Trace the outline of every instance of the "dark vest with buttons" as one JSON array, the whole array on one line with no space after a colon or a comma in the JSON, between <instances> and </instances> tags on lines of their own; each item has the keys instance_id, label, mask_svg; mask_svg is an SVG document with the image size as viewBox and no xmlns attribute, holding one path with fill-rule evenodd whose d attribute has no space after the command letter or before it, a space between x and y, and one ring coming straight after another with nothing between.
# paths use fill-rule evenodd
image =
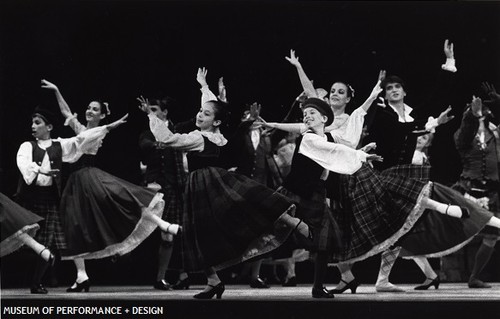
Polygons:
<instances>
[{"instance_id":1,"label":"dark vest with buttons","mask_svg":"<svg viewBox=\"0 0 500 319\"><path fill-rule=\"evenodd\" d=\"M207 137L203 136L204 142L204 147L203 151L199 152L188 152L187 154L188 168L189 172L199 169L207 167L221 167L220 158L219 160L220 154L220 147L210 141Z\"/></svg>"},{"instance_id":2,"label":"dark vest with buttons","mask_svg":"<svg viewBox=\"0 0 500 319\"><path fill-rule=\"evenodd\" d=\"M292 163L290 172L283 183L283 187L292 192L306 199L311 197L319 185L326 182L320 179L323 172L324 168L309 158L299 153L300 144L301 144L303 136L297 138L295 151L292 159ZM330 171L326 184L328 185L326 189L335 188L338 184L338 174L334 173ZM330 134L326 134L328 142L333 142L333 139ZM314 133L305 133L309 135Z\"/></svg>"},{"instance_id":3,"label":"dark vest with buttons","mask_svg":"<svg viewBox=\"0 0 500 319\"><path fill-rule=\"evenodd\" d=\"M32 148L32 159L37 165L41 166L41 165L46 152L49 158L51 169L62 169L62 151L61 144L56 141L52 141L52 145L45 150L39 147L36 141L30 141ZM17 198L22 202L29 202L31 197L32 198L34 197L30 194L35 191L36 185L36 178L30 185L26 184L24 180L21 175L19 183ZM57 188L58 195L62 194L61 193L62 182L61 179L61 174L59 174L55 177L53 177L53 186Z\"/></svg>"},{"instance_id":4,"label":"dark vest with buttons","mask_svg":"<svg viewBox=\"0 0 500 319\"><path fill-rule=\"evenodd\" d=\"M497 152L500 147L499 142L489 130L485 131L486 136L485 140L486 146L483 150L476 136L474 139L471 148L461 154L463 168L461 177L467 179L481 181L499 181L499 170L498 166L500 159Z\"/></svg>"}]
</instances>

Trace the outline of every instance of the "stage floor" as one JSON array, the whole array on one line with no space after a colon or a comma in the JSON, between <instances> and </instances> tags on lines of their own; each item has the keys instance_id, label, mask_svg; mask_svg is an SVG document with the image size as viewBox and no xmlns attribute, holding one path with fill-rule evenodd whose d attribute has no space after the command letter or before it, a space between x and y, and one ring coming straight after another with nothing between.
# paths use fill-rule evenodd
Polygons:
<instances>
[{"instance_id":1,"label":"stage floor","mask_svg":"<svg viewBox=\"0 0 500 319\"><path fill-rule=\"evenodd\" d=\"M341 315L342 319L353 318L469 318L473 319L496 318L500 317L500 283L493 283L492 289L469 289L465 283L442 283L437 290L417 291L413 290L414 285L399 285L407 290L403 293L376 293L373 285L360 285L356 294L346 293L338 295L333 299L312 299L310 285L299 285L295 287L272 286L268 289L252 289L245 285L228 285L221 300L196 300L191 297L204 287L198 285L182 291L158 291L149 286L92 286L89 293L66 293L65 288L49 288L49 295L31 295L27 288L1 289L2 318L28 318L28 314L13 314L24 306L24 311L39 311L31 318L61 318L65 317L94 318L102 318L102 311L111 311L106 316L112 316L116 318L135 318L139 316L150 318L252 318L256 319L269 318L333 318ZM47 312L54 306L52 315L42 315L43 311Z\"/></svg>"}]
</instances>

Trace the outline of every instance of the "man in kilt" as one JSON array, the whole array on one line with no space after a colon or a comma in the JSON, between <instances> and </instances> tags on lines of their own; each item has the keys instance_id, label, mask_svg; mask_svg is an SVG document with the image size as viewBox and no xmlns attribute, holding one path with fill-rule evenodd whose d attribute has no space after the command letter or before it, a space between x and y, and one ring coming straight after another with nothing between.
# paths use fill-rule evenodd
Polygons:
<instances>
[{"instance_id":1,"label":"man in kilt","mask_svg":"<svg viewBox=\"0 0 500 319\"><path fill-rule=\"evenodd\" d=\"M181 152L171 148L167 148L165 144L156 140L149 128L140 135L139 141L139 145L142 152L143 162L147 167L144 178L148 188L154 189L164 194L165 206L162 219L178 224L181 224L183 205L182 196L186 173L183 166L182 156ZM169 290L177 287L171 287L165 279L166 272L170 263L174 246L173 240L174 235L163 232L161 234L161 240L158 252L158 269L156 281L154 285L154 289L165 290ZM169 96L161 99L151 99L147 100L150 106L151 111L159 118L168 124L171 130L174 131L173 123L168 118L168 109L171 108L174 102ZM139 99L140 103L145 102L144 99Z\"/></svg>"},{"instance_id":2,"label":"man in kilt","mask_svg":"<svg viewBox=\"0 0 500 319\"><path fill-rule=\"evenodd\" d=\"M62 165L62 151L60 143L51 139L51 132L54 127L55 117L51 112L37 107L32 116L32 134L36 140L22 143L17 154L17 164L22 176L20 180L17 198L22 205L45 219L39 222L40 228L36 235L35 239L58 256L62 250L66 249L66 242L59 214L59 204L62 185L60 172ZM30 293L37 294L47 294L46 290L42 283L42 279L50 263L40 258L36 260Z\"/></svg>"}]
</instances>

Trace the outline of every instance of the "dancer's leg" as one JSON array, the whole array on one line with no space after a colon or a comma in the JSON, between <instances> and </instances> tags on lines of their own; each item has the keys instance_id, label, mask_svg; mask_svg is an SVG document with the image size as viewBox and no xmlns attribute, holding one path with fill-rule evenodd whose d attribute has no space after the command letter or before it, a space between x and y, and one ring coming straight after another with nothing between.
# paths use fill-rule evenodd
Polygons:
<instances>
[{"instance_id":1,"label":"dancer's leg","mask_svg":"<svg viewBox=\"0 0 500 319\"><path fill-rule=\"evenodd\" d=\"M403 289L390 283L389 280L390 273L397 258L401 249L400 247L396 247L393 249L388 249L381 254L381 263L375 287L377 292L403 292Z\"/></svg>"},{"instance_id":2,"label":"dancer's leg","mask_svg":"<svg viewBox=\"0 0 500 319\"><path fill-rule=\"evenodd\" d=\"M429 198L425 197L422 202L423 207L426 208L436 211L442 214L457 218L462 218L463 214L462 210L460 206L454 205L450 205L438 202Z\"/></svg>"},{"instance_id":3,"label":"dancer's leg","mask_svg":"<svg viewBox=\"0 0 500 319\"><path fill-rule=\"evenodd\" d=\"M414 261L422 271L426 277L425 281L421 284L424 286L428 285L435 280L438 276L434 271L427 258L423 257L418 257L413 259Z\"/></svg>"},{"instance_id":4,"label":"dancer's leg","mask_svg":"<svg viewBox=\"0 0 500 319\"><path fill-rule=\"evenodd\" d=\"M157 224L161 231L167 233L171 234L176 235L181 231L182 231L182 227L180 225L176 224L172 224L164 220L160 217L156 215L152 214L147 214L149 215L145 215L154 223Z\"/></svg>"},{"instance_id":5,"label":"dancer's leg","mask_svg":"<svg viewBox=\"0 0 500 319\"><path fill-rule=\"evenodd\" d=\"M500 218L494 216L488 221L487 225L492 227L499 228L500 228Z\"/></svg>"},{"instance_id":6,"label":"dancer's leg","mask_svg":"<svg viewBox=\"0 0 500 319\"><path fill-rule=\"evenodd\" d=\"M166 273L170 262L173 250L173 239L171 234L162 234L159 248L158 253L158 270L156 278L156 282L162 282L165 278Z\"/></svg>"},{"instance_id":7,"label":"dancer's leg","mask_svg":"<svg viewBox=\"0 0 500 319\"><path fill-rule=\"evenodd\" d=\"M25 233L23 233L17 238L21 241L27 246L34 250L35 253L40 256L43 260L48 261L49 261L51 257L54 258L54 256L48 248L41 244L32 237Z\"/></svg>"},{"instance_id":8,"label":"dancer's leg","mask_svg":"<svg viewBox=\"0 0 500 319\"><path fill-rule=\"evenodd\" d=\"M491 286L485 283L478 278L481 272L489 261L493 252L496 243L496 239L488 239L484 238L476 254L475 259L474 265L470 276L468 284L469 288L491 288Z\"/></svg>"},{"instance_id":9,"label":"dancer's leg","mask_svg":"<svg viewBox=\"0 0 500 319\"><path fill-rule=\"evenodd\" d=\"M337 264L337 269L338 267L341 276L341 280L337 286L333 289L340 291L349 283L356 279L355 278L352 272L352 268L353 264L351 263L342 263L342 262Z\"/></svg>"}]
</instances>

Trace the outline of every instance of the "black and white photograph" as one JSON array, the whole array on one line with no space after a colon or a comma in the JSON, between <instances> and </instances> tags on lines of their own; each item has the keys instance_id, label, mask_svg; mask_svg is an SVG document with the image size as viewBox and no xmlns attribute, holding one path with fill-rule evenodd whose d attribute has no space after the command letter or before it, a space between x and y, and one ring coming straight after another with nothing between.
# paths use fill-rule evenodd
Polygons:
<instances>
[{"instance_id":1,"label":"black and white photograph","mask_svg":"<svg viewBox=\"0 0 500 319\"><path fill-rule=\"evenodd\" d=\"M352 319L405 318L410 319L495 317L500 314L500 157L500 1L199 1L147 0L1 0L0 9L0 318L334 318Z\"/></svg>"}]
</instances>

